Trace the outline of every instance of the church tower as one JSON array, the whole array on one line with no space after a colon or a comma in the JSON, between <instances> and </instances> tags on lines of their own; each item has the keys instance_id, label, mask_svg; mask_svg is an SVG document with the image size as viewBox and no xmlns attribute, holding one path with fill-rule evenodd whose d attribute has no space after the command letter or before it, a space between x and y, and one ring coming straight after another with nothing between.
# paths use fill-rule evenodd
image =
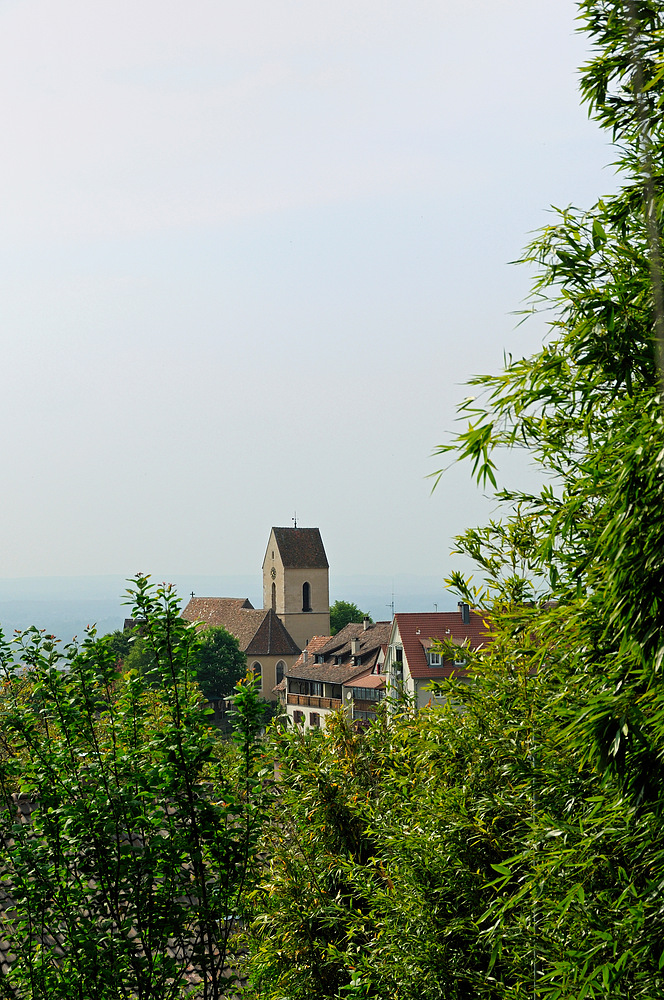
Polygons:
<instances>
[{"instance_id":1,"label":"church tower","mask_svg":"<svg viewBox=\"0 0 664 1000\"><path fill-rule=\"evenodd\" d=\"M299 647L303 648L313 635L330 635L329 602L329 566L318 528L302 528L272 527L263 564L263 601L265 609L273 609Z\"/></svg>"}]
</instances>

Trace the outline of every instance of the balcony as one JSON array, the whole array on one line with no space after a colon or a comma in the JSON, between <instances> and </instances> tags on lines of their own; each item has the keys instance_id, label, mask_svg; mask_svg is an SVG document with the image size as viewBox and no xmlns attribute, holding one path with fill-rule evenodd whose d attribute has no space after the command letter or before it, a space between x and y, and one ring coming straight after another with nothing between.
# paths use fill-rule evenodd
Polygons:
<instances>
[{"instance_id":1,"label":"balcony","mask_svg":"<svg viewBox=\"0 0 664 1000\"><path fill-rule=\"evenodd\" d=\"M288 693L287 700L287 704L292 705L314 708L327 709L335 711L341 708L342 703L341 699L318 696L312 696L300 695Z\"/></svg>"}]
</instances>

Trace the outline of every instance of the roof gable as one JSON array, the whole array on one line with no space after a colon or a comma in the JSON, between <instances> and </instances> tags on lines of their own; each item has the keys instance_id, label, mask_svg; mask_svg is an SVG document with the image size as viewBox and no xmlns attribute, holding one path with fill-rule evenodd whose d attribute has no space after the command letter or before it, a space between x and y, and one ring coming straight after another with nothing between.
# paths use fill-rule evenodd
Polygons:
<instances>
[{"instance_id":1,"label":"roof gable","mask_svg":"<svg viewBox=\"0 0 664 1000\"><path fill-rule=\"evenodd\" d=\"M264 617L251 641L246 648L247 655L278 655L287 656L296 655L301 651L283 624L272 609L263 612Z\"/></svg>"},{"instance_id":2,"label":"roof gable","mask_svg":"<svg viewBox=\"0 0 664 1000\"><path fill-rule=\"evenodd\" d=\"M284 568L311 569L328 569L329 567L319 528L302 528L272 527L272 533Z\"/></svg>"},{"instance_id":3,"label":"roof gable","mask_svg":"<svg viewBox=\"0 0 664 1000\"><path fill-rule=\"evenodd\" d=\"M363 624L350 623L333 637L314 637L307 646L307 660L305 664L303 654L287 672L289 677L305 679L322 680L334 683L343 683L360 674L367 674L375 668L382 648L386 647L389 641L391 622L377 622L370 625L365 629ZM359 650L355 655L350 644L353 639L359 640ZM315 662L315 658L323 656L323 663Z\"/></svg>"},{"instance_id":4,"label":"roof gable","mask_svg":"<svg viewBox=\"0 0 664 1000\"><path fill-rule=\"evenodd\" d=\"M472 650L477 650L491 642L488 626L480 613L470 610L469 615L469 623L465 624L459 612L430 613L396 613L395 618L395 627L401 642L410 674L415 679L438 679L448 676L455 671L453 666L449 664L438 667L430 666L427 659L427 650L431 645L431 640L450 641L460 646L466 645Z\"/></svg>"},{"instance_id":5,"label":"roof gable","mask_svg":"<svg viewBox=\"0 0 664 1000\"><path fill-rule=\"evenodd\" d=\"M191 598L181 616L190 622L202 622L207 627L224 627L237 638L241 650L248 655L296 655L300 650L284 626L271 609L255 609L247 599L214 598Z\"/></svg>"}]
</instances>

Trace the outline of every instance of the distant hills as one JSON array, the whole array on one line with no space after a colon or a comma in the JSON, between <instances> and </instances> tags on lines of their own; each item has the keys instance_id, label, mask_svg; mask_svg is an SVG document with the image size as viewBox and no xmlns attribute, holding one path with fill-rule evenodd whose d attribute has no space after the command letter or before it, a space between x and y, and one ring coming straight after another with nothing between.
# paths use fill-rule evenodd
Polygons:
<instances>
[{"instance_id":1,"label":"distant hills","mask_svg":"<svg viewBox=\"0 0 664 1000\"><path fill-rule=\"evenodd\" d=\"M24 630L33 624L67 642L75 636L82 637L87 626L95 624L100 635L122 627L124 618L130 616L130 606L123 603L126 599L127 581L119 576L81 576L77 577L0 578L0 625L6 637L11 638L15 630ZM331 574L330 587L330 600L342 599L354 602L376 620L390 620L393 592L395 611L434 611L436 602L440 611L451 610L456 606L455 598L443 588L442 581L433 576L399 575L392 577L362 575L337 577ZM247 596L256 607L262 607L262 592L260 574L231 576L173 575L172 581L185 604L193 590L195 596Z\"/></svg>"}]
</instances>

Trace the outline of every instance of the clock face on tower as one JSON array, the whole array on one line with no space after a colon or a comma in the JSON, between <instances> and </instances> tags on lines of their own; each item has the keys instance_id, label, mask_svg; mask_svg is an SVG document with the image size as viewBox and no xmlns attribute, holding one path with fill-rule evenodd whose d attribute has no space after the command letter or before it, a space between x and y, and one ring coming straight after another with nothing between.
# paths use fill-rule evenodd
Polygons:
<instances>
[{"instance_id":1,"label":"clock face on tower","mask_svg":"<svg viewBox=\"0 0 664 1000\"><path fill-rule=\"evenodd\" d=\"M271 576L273 580L276 578L276 568L274 567L272 567L271 572Z\"/></svg>"}]
</instances>

